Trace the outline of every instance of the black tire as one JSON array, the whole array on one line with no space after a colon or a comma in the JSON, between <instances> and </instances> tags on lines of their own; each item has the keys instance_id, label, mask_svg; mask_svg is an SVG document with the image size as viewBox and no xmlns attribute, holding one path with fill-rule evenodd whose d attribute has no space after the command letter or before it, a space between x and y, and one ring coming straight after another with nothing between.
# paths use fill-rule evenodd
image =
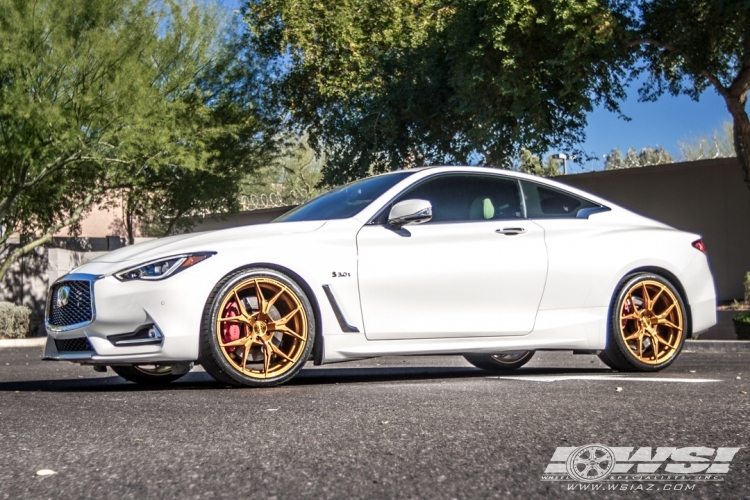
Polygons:
<instances>
[{"instance_id":1,"label":"black tire","mask_svg":"<svg viewBox=\"0 0 750 500\"><path fill-rule=\"evenodd\" d=\"M290 277L276 270L265 268L250 268L237 271L224 278L215 288L209 296L205 307L201 324L200 343L200 362L206 372L219 382L233 386L256 387L270 387L282 384L293 378L310 358L314 343L316 326L311 302L301 287ZM267 376L267 378L258 378L238 365L245 356L245 348L249 352L253 349L260 350L264 358L267 343L254 343L243 347L238 361L234 361L235 351L229 353L225 346L220 345L217 323L222 305L228 306L228 295L237 289L257 279L281 284L293 294L300 305L300 316L294 320L301 330L306 332L304 343L297 337L291 341L295 346L295 360L292 364L273 352L268 356L274 356L278 363L284 364L282 373L277 376ZM244 335L240 334L240 341L256 334L254 327L241 325ZM247 310L249 297L240 297L243 307ZM282 332L282 340L276 346L281 349L287 340ZM261 292L267 302L266 292ZM255 297L256 307L259 300ZM275 342L273 337L268 342ZM304 329L300 324L306 325Z\"/></svg>"},{"instance_id":2,"label":"black tire","mask_svg":"<svg viewBox=\"0 0 750 500\"><path fill-rule=\"evenodd\" d=\"M127 380L138 384L145 385L155 386L168 384L182 377L184 374L174 376L171 372L171 368L167 366L151 368L140 368L137 366L111 366L110 368L121 377Z\"/></svg>"},{"instance_id":3,"label":"black tire","mask_svg":"<svg viewBox=\"0 0 750 500\"><path fill-rule=\"evenodd\" d=\"M529 362L536 351L525 351L516 353L479 354L465 354L464 357L469 363L479 368L490 371L510 371L519 368Z\"/></svg>"},{"instance_id":4,"label":"black tire","mask_svg":"<svg viewBox=\"0 0 750 500\"><path fill-rule=\"evenodd\" d=\"M611 368L620 371L641 371L652 372L659 371L671 365L681 352L686 338L689 332L689 317L682 296L675 286L667 279L659 275L651 273L639 273L627 277L622 281L613 298L610 308L607 332L607 344L605 350L601 351L598 356L602 362ZM664 360L660 362L658 350L655 357L648 362L641 361L647 356L642 350L640 360L637 352L637 348L626 343L624 330L627 326L628 321L622 320L620 314L628 306L627 301L629 292L640 285L644 287L644 282L651 285L660 284L670 292L665 295L661 291L657 298L665 301L664 296L674 304L673 311L679 311L681 331L678 339L672 340L672 344L666 343L669 348L665 349ZM658 329L658 325L651 325L651 328ZM653 354L653 346L646 349L652 349L651 354Z\"/></svg>"}]
</instances>

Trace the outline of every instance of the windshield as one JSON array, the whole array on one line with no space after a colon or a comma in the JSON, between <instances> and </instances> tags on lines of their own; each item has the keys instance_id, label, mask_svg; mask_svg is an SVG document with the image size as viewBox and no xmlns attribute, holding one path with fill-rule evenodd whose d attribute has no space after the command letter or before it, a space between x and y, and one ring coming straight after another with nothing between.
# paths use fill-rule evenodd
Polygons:
<instances>
[{"instance_id":1,"label":"windshield","mask_svg":"<svg viewBox=\"0 0 750 500\"><path fill-rule=\"evenodd\" d=\"M400 171L400 172L372 177L350 183L332 190L296 208L274 220L274 222L301 221L340 219L352 217L363 209L389 189L408 176L414 173L414 171Z\"/></svg>"}]
</instances>

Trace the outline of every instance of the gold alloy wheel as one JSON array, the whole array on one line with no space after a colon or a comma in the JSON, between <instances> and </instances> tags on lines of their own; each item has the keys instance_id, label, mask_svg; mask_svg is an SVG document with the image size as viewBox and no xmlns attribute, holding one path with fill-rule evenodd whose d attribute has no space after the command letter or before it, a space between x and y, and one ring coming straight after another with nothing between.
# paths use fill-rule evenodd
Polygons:
<instances>
[{"instance_id":1,"label":"gold alloy wheel","mask_svg":"<svg viewBox=\"0 0 750 500\"><path fill-rule=\"evenodd\" d=\"M684 333L684 325L683 312L679 301L673 292L664 284L654 280L644 280L633 285L626 293L619 312L620 333L631 354L643 363L653 365L661 364L673 357L681 344Z\"/></svg>"},{"instance_id":2,"label":"gold alloy wheel","mask_svg":"<svg viewBox=\"0 0 750 500\"><path fill-rule=\"evenodd\" d=\"M216 333L219 347L227 361L239 372L246 376L259 379L265 379L277 377L292 369L304 352L308 336L308 321L305 308L296 293L283 283L275 279L267 277L250 278L238 284L228 292L221 303L216 321Z\"/></svg>"},{"instance_id":3,"label":"gold alloy wheel","mask_svg":"<svg viewBox=\"0 0 750 500\"><path fill-rule=\"evenodd\" d=\"M171 366L153 365L134 365L133 368L138 371L147 375L156 376L164 376L171 375L172 371Z\"/></svg>"},{"instance_id":4,"label":"gold alloy wheel","mask_svg":"<svg viewBox=\"0 0 750 500\"><path fill-rule=\"evenodd\" d=\"M498 362L504 364L513 364L521 360L529 355L530 351L524 351L522 352L513 352L494 354L492 356L493 359Z\"/></svg>"}]
</instances>

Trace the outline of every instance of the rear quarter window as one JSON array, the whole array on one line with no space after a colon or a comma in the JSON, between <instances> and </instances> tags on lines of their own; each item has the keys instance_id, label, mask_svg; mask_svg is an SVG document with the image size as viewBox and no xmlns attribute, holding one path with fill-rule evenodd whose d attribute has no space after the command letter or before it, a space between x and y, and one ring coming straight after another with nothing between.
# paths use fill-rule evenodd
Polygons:
<instances>
[{"instance_id":1,"label":"rear quarter window","mask_svg":"<svg viewBox=\"0 0 750 500\"><path fill-rule=\"evenodd\" d=\"M601 205L586 200L570 193L533 182L522 180L521 183L526 209L527 217L531 219L538 218L576 218L581 210L600 207Z\"/></svg>"}]
</instances>

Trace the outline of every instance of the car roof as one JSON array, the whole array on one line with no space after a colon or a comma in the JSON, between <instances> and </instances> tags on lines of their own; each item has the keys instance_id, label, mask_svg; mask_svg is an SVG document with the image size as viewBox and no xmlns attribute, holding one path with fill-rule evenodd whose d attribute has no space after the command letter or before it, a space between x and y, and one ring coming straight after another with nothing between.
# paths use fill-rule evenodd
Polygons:
<instances>
[{"instance_id":1,"label":"car roof","mask_svg":"<svg viewBox=\"0 0 750 500\"><path fill-rule=\"evenodd\" d=\"M499 167L485 167L462 165L437 165L435 166L425 166L408 169L404 169L381 174L386 175L399 172L410 171L418 174L417 179L405 180L405 182L412 182L431 175L443 173L469 173L501 175L530 181L547 185L553 188L559 189L611 208L625 210L611 201L600 197L592 193L558 181L548 177L542 177Z\"/></svg>"}]
</instances>

